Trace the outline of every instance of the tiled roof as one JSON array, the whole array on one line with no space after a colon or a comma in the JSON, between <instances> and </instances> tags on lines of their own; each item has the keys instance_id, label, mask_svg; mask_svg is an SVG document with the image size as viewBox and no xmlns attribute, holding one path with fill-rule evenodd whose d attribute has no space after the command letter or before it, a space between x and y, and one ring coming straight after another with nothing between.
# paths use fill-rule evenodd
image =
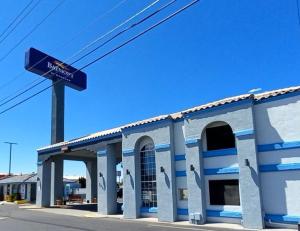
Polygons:
<instances>
[{"instance_id":1,"label":"tiled roof","mask_svg":"<svg viewBox=\"0 0 300 231\"><path fill-rule=\"evenodd\" d=\"M294 86L296 87L292 87L280 89L275 90L261 93L257 94L255 94L255 97L254 97L256 101L262 100L265 99L276 96L283 95L288 93L292 93L295 92L300 91L300 86Z\"/></svg>"},{"instance_id":2,"label":"tiled roof","mask_svg":"<svg viewBox=\"0 0 300 231\"><path fill-rule=\"evenodd\" d=\"M119 128L115 128L98 132L85 136L79 138L73 139L69 141L62 142L51 145L39 149L36 151L40 151L45 150L51 148L55 148L62 147L68 145L75 144L80 142L92 140L96 138L103 137L109 135L118 134L116 133L121 133L121 127L117 127Z\"/></svg>"},{"instance_id":3,"label":"tiled roof","mask_svg":"<svg viewBox=\"0 0 300 231\"><path fill-rule=\"evenodd\" d=\"M183 118L183 115L189 113L216 107L223 105L232 103L252 98L256 101L260 101L266 99L277 96L295 92L300 91L300 86L295 86L297 87L292 87L275 90L261 93L257 94L245 94L227 98L209 103L198 106L179 112L167 115L162 115L148 119L139 121L122 126L112 129L102 131L85 136L79 138L64 142L59 143L42 148L37 150L39 152L44 151L50 149L59 148L68 145L75 144L80 142L87 141L115 134L121 134L123 128L124 129L134 127L155 122L160 121L167 119L177 120Z\"/></svg>"},{"instance_id":4,"label":"tiled roof","mask_svg":"<svg viewBox=\"0 0 300 231\"><path fill-rule=\"evenodd\" d=\"M245 95L234 96L236 97L231 97L216 101L202 105L194 107L195 108L188 109L182 112L184 114L186 114L192 112L208 109L210 108L219 106L232 103L235 102L243 100L248 99L251 97L253 97L253 95L249 94L243 94Z\"/></svg>"}]
</instances>

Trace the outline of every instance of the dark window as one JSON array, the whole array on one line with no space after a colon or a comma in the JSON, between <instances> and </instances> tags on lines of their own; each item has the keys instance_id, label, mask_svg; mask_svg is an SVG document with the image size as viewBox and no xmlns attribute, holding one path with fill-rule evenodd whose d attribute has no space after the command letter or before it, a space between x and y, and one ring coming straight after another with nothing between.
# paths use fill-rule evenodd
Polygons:
<instances>
[{"instance_id":1,"label":"dark window","mask_svg":"<svg viewBox=\"0 0 300 231\"><path fill-rule=\"evenodd\" d=\"M214 150L230 148L234 148L235 146L235 138L232 131L231 127L228 125L223 125L225 126L221 126L209 128L206 129L207 148L208 152L210 150Z\"/></svg>"},{"instance_id":2,"label":"dark window","mask_svg":"<svg viewBox=\"0 0 300 231\"><path fill-rule=\"evenodd\" d=\"M210 204L213 205L240 205L239 188L239 181L237 180L210 180L209 182L209 186Z\"/></svg>"},{"instance_id":3,"label":"dark window","mask_svg":"<svg viewBox=\"0 0 300 231\"><path fill-rule=\"evenodd\" d=\"M141 161L141 191L142 207L146 207L150 208L153 207L157 207L157 200L156 179L156 175L155 154L154 147L151 143L151 145L147 145L143 147L140 153Z\"/></svg>"}]
</instances>

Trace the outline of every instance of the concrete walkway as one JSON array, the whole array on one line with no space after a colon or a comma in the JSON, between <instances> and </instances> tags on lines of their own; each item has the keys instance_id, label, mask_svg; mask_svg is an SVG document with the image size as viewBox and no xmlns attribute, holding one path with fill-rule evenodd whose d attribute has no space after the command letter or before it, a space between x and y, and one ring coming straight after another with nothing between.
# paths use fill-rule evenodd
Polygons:
<instances>
[{"instance_id":1,"label":"concrete walkway","mask_svg":"<svg viewBox=\"0 0 300 231\"><path fill-rule=\"evenodd\" d=\"M156 224L161 226L162 224L166 226L166 227L173 226L179 226L185 229L188 227L193 227L214 228L222 230L222 229L227 230L225 229L234 230L245 230L242 226L238 224L218 223L212 223L201 225L195 225L191 224L187 221L179 221L171 223L163 222L159 222L157 218L142 218L130 220L127 220L123 219L123 215L102 215L96 212L81 210L74 209L54 208L40 208L34 205L20 205L19 207L23 209L33 210L37 210L40 212L50 213L54 214L71 216L91 218L100 218L121 219L130 222L145 222L154 223L152 226L155 226L155 222ZM295 229L263 229L266 231L295 231Z\"/></svg>"}]
</instances>

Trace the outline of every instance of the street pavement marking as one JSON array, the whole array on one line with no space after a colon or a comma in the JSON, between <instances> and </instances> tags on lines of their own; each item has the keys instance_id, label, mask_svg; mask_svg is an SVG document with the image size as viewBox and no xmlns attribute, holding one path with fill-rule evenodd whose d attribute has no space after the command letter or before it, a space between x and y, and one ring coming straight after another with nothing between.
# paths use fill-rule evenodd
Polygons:
<instances>
[{"instance_id":1,"label":"street pavement marking","mask_svg":"<svg viewBox=\"0 0 300 231\"><path fill-rule=\"evenodd\" d=\"M160 227L169 228L178 229L191 230L204 231L208 231L206 230L197 228L189 227L177 226L161 225L152 224L148 224L148 226L155 227Z\"/></svg>"},{"instance_id":2,"label":"street pavement marking","mask_svg":"<svg viewBox=\"0 0 300 231\"><path fill-rule=\"evenodd\" d=\"M0 217L0 221L1 220L7 219L7 217Z\"/></svg>"}]
</instances>

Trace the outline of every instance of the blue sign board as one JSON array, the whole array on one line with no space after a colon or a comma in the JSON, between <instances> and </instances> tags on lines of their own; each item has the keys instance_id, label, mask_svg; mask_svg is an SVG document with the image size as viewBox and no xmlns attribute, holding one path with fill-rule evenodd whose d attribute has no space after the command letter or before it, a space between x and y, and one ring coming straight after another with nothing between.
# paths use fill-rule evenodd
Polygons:
<instances>
[{"instance_id":1,"label":"blue sign board","mask_svg":"<svg viewBox=\"0 0 300 231\"><path fill-rule=\"evenodd\" d=\"M47 78L55 81L57 80L61 80L68 86L77 90L81 91L86 89L87 85L87 77L85 73L50 56L34 48L30 48L26 53L25 62L25 69L39 75L42 75Z\"/></svg>"}]
</instances>

